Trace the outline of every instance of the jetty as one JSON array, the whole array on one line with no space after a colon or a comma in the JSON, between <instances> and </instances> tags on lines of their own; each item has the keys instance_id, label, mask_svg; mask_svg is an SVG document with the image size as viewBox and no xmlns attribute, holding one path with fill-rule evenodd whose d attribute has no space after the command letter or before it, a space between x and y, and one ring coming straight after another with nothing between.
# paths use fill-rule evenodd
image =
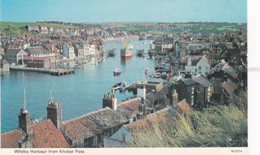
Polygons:
<instances>
[{"instance_id":1,"label":"jetty","mask_svg":"<svg viewBox=\"0 0 260 155\"><path fill-rule=\"evenodd\" d=\"M66 75L70 74L75 73L75 69L53 69L37 68L26 67L14 66L10 66L10 70L21 71L36 72L48 74L58 76Z\"/></svg>"}]
</instances>

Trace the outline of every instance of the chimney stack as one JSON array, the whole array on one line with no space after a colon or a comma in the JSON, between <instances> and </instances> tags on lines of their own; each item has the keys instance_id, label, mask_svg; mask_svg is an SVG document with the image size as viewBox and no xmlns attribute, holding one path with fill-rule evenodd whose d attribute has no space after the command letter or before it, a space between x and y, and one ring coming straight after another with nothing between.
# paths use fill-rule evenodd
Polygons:
<instances>
[{"instance_id":1,"label":"chimney stack","mask_svg":"<svg viewBox=\"0 0 260 155\"><path fill-rule=\"evenodd\" d=\"M31 127L30 120L30 113L26 110L21 109L20 112L20 114L18 116L19 124L19 128L21 128L28 136Z\"/></svg>"},{"instance_id":2,"label":"chimney stack","mask_svg":"<svg viewBox=\"0 0 260 155\"><path fill-rule=\"evenodd\" d=\"M172 95L172 99L173 98L171 106L177 105L178 101L178 94L174 88Z\"/></svg>"},{"instance_id":3,"label":"chimney stack","mask_svg":"<svg viewBox=\"0 0 260 155\"><path fill-rule=\"evenodd\" d=\"M103 108L108 107L112 109L113 110L117 110L117 99L115 95L113 94L107 93L109 94L105 94L103 100Z\"/></svg>"},{"instance_id":4,"label":"chimney stack","mask_svg":"<svg viewBox=\"0 0 260 155\"><path fill-rule=\"evenodd\" d=\"M60 129L62 122L62 108L60 104L60 103L54 101L50 101L48 102L47 111L47 119L51 119L54 124L58 130L59 129Z\"/></svg>"},{"instance_id":5,"label":"chimney stack","mask_svg":"<svg viewBox=\"0 0 260 155\"><path fill-rule=\"evenodd\" d=\"M185 72L185 78L191 78L192 77L192 73L190 71L188 72L189 71Z\"/></svg>"},{"instance_id":6,"label":"chimney stack","mask_svg":"<svg viewBox=\"0 0 260 155\"><path fill-rule=\"evenodd\" d=\"M137 114L137 119L141 119L146 117L147 115L147 107L144 99L142 97L141 102L139 105L139 110Z\"/></svg>"}]
</instances>

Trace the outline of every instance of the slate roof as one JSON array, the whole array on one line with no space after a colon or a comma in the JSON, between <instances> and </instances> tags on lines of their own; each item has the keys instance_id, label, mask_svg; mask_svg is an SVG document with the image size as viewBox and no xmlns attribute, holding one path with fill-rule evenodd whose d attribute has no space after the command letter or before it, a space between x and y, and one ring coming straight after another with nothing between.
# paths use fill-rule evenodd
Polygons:
<instances>
[{"instance_id":1,"label":"slate roof","mask_svg":"<svg viewBox=\"0 0 260 155\"><path fill-rule=\"evenodd\" d=\"M208 87L213 85L213 83L212 83L208 80L200 75L196 75L198 76L193 76L192 79L204 87Z\"/></svg>"},{"instance_id":2,"label":"slate roof","mask_svg":"<svg viewBox=\"0 0 260 155\"><path fill-rule=\"evenodd\" d=\"M189 86L197 83L194 79L190 78L183 78L179 79L186 85Z\"/></svg>"},{"instance_id":3,"label":"slate roof","mask_svg":"<svg viewBox=\"0 0 260 155\"><path fill-rule=\"evenodd\" d=\"M34 47L28 47L24 50L28 53L28 55L34 54L32 55L38 54L36 55L41 54L45 54L52 53L52 52L45 49L41 46L36 46Z\"/></svg>"},{"instance_id":4,"label":"slate roof","mask_svg":"<svg viewBox=\"0 0 260 155\"><path fill-rule=\"evenodd\" d=\"M23 140L25 137L25 133L20 129L16 129L9 132L3 133L1 135L1 148L19 148L19 146L18 141Z\"/></svg>"},{"instance_id":5,"label":"slate roof","mask_svg":"<svg viewBox=\"0 0 260 155\"><path fill-rule=\"evenodd\" d=\"M197 63L201 60L202 56L188 56L184 57L179 61L183 64L187 64L189 59L190 57L191 59L191 64L192 66L196 66Z\"/></svg>"},{"instance_id":6,"label":"slate roof","mask_svg":"<svg viewBox=\"0 0 260 155\"><path fill-rule=\"evenodd\" d=\"M234 78L237 78L238 76L238 75L235 69L229 65L228 64L227 62L222 69L223 71L229 75Z\"/></svg>"},{"instance_id":7,"label":"slate roof","mask_svg":"<svg viewBox=\"0 0 260 155\"><path fill-rule=\"evenodd\" d=\"M125 143L122 141L116 140L110 137L104 137L104 148L121 148L125 147Z\"/></svg>"},{"instance_id":8,"label":"slate roof","mask_svg":"<svg viewBox=\"0 0 260 155\"><path fill-rule=\"evenodd\" d=\"M20 49L9 49L6 51L6 55L16 55L22 50Z\"/></svg>"},{"instance_id":9,"label":"slate roof","mask_svg":"<svg viewBox=\"0 0 260 155\"><path fill-rule=\"evenodd\" d=\"M191 60L191 64L192 66L196 66L199 61L201 60L202 56L190 56Z\"/></svg>"},{"instance_id":10,"label":"slate roof","mask_svg":"<svg viewBox=\"0 0 260 155\"><path fill-rule=\"evenodd\" d=\"M146 98L146 99L152 103L153 103L157 100L163 97L169 93L169 88L171 85L171 83L167 83L165 84L164 84L162 89L161 90L157 92L153 92L147 93Z\"/></svg>"},{"instance_id":11,"label":"slate roof","mask_svg":"<svg viewBox=\"0 0 260 155\"><path fill-rule=\"evenodd\" d=\"M48 119L41 122L34 124L31 126L32 132L32 143L34 148L68 148L70 147L68 143L63 135L60 130L56 128L56 127L50 119Z\"/></svg>"},{"instance_id":12,"label":"slate roof","mask_svg":"<svg viewBox=\"0 0 260 155\"><path fill-rule=\"evenodd\" d=\"M113 127L118 126L127 122L128 120L123 116L119 113L113 110L108 107L89 113L83 115L63 122L62 127L62 129L66 136L73 141L75 141L94 136L95 135L100 133L105 129Z\"/></svg>"},{"instance_id":13,"label":"slate roof","mask_svg":"<svg viewBox=\"0 0 260 155\"><path fill-rule=\"evenodd\" d=\"M188 50L194 50L204 48L204 46L200 44L190 44L185 48Z\"/></svg>"}]
</instances>

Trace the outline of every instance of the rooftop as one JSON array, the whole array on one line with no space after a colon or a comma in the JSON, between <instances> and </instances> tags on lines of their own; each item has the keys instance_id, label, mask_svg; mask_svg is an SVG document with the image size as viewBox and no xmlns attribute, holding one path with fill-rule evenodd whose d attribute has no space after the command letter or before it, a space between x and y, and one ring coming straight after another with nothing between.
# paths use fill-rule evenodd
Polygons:
<instances>
[{"instance_id":1,"label":"rooftop","mask_svg":"<svg viewBox=\"0 0 260 155\"><path fill-rule=\"evenodd\" d=\"M45 49L41 46L37 46L33 47L28 47L24 50L30 55L34 55L45 54L52 53L52 52Z\"/></svg>"},{"instance_id":2,"label":"rooftop","mask_svg":"<svg viewBox=\"0 0 260 155\"><path fill-rule=\"evenodd\" d=\"M236 85L232 80L228 79L227 83L225 80L222 84L222 87L226 90L229 95L232 95L235 90L236 88L237 90L238 85L237 87L237 83Z\"/></svg>"},{"instance_id":3,"label":"rooftop","mask_svg":"<svg viewBox=\"0 0 260 155\"><path fill-rule=\"evenodd\" d=\"M197 83L194 79L190 78L181 78L181 80L185 85L189 86Z\"/></svg>"},{"instance_id":4,"label":"rooftop","mask_svg":"<svg viewBox=\"0 0 260 155\"><path fill-rule=\"evenodd\" d=\"M175 106L173 107L170 106L156 112L147 116L145 119L141 119L137 121L130 124L124 125L130 132L133 132L138 130L138 128L142 127L146 127L148 126L151 130L150 125L155 122L161 123L159 122L164 121L176 119L178 118L178 114L192 114L194 113L189 104L184 100L180 102Z\"/></svg>"},{"instance_id":5,"label":"rooftop","mask_svg":"<svg viewBox=\"0 0 260 155\"><path fill-rule=\"evenodd\" d=\"M41 122L33 124L31 127L31 133L29 138L32 140L32 146L35 148L66 148L70 147L65 138L59 129L58 130L50 119L48 119ZM3 148L19 148L18 140L19 141L24 140L26 135L21 129L16 129L9 132L3 133L1 135L1 141L2 139L1 146Z\"/></svg>"},{"instance_id":6,"label":"rooftop","mask_svg":"<svg viewBox=\"0 0 260 155\"><path fill-rule=\"evenodd\" d=\"M48 119L43 121L32 125L32 143L34 148L66 148L70 147L65 138L59 129L58 130L50 119Z\"/></svg>"},{"instance_id":7,"label":"rooftop","mask_svg":"<svg viewBox=\"0 0 260 155\"><path fill-rule=\"evenodd\" d=\"M229 75L234 78L237 78L238 76L238 75L235 69L232 67L227 63L226 63L222 69L223 71Z\"/></svg>"},{"instance_id":8,"label":"rooftop","mask_svg":"<svg viewBox=\"0 0 260 155\"><path fill-rule=\"evenodd\" d=\"M117 112L107 107L90 113L88 113L80 116L63 122L62 127L62 129L66 135L67 136L72 140L74 141L82 139L93 136L99 133L103 130L107 128L114 127L124 123L128 121L127 119Z\"/></svg>"},{"instance_id":9,"label":"rooftop","mask_svg":"<svg viewBox=\"0 0 260 155\"><path fill-rule=\"evenodd\" d=\"M23 49L8 49L6 52L7 55L16 55Z\"/></svg>"},{"instance_id":10,"label":"rooftop","mask_svg":"<svg viewBox=\"0 0 260 155\"><path fill-rule=\"evenodd\" d=\"M18 141L23 140L25 137L25 133L20 129L16 129L9 132L3 133L1 135L1 148L19 148L19 146Z\"/></svg>"},{"instance_id":11,"label":"rooftop","mask_svg":"<svg viewBox=\"0 0 260 155\"><path fill-rule=\"evenodd\" d=\"M212 83L208 80L200 75L196 75L198 76L193 76L192 79L204 87L208 87L213 85L213 83Z\"/></svg>"}]
</instances>

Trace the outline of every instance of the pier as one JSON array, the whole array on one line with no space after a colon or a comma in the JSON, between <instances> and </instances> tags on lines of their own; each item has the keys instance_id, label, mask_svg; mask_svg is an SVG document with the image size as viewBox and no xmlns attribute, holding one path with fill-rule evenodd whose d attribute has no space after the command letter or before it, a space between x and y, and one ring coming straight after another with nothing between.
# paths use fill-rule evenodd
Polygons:
<instances>
[{"instance_id":1,"label":"pier","mask_svg":"<svg viewBox=\"0 0 260 155\"><path fill-rule=\"evenodd\" d=\"M75 73L75 69L52 69L36 68L24 67L14 66L10 66L10 70L21 71L36 72L48 74L58 76L66 75L70 74Z\"/></svg>"}]
</instances>

